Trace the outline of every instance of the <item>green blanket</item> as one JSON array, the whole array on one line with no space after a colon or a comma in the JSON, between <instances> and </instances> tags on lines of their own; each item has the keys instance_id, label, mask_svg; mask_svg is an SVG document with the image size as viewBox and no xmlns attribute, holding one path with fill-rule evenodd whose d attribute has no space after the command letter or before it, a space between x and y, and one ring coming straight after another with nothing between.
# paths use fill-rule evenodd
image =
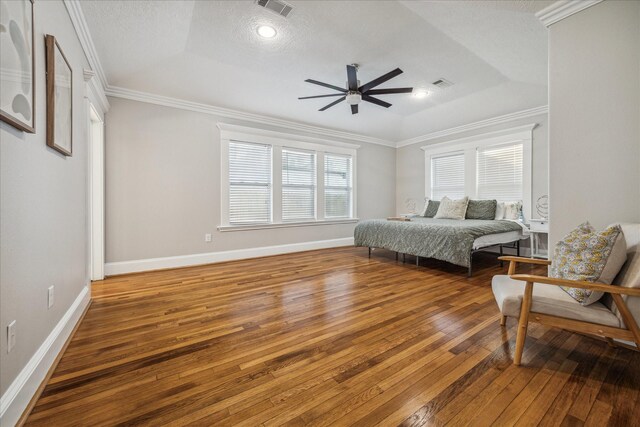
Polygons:
<instances>
[{"instance_id":1,"label":"green blanket","mask_svg":"<svg viewBox=\"0 0 640 427\"><path fill-rule=\"evenodd\" d=\"M501 220L453 220L416 217L407 222L380 220L369 220L361 221L356 227L354 233L355 246L383 248L402 253L445 261L458 265L468 267L474 240L485 235L523 230L521 225L513 221Z\"/></svg>"}]
</instances>

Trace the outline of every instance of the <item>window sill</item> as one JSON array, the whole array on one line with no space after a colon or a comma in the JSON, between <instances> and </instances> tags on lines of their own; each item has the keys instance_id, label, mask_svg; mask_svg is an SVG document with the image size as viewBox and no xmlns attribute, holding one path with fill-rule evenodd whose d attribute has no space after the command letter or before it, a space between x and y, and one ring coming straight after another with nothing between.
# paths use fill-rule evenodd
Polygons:
<instances>
[{"instance_id":1,"label":"window sill","mask_svg":"<svg viewBox=\"0 0 640 427\"><path fill-rule=\"evenodd\" d=\"M271 229L297 227L318 226L324 225L345 224L357 223L360 220L357 218L346 218L342 219L331 219L314 221L283 223L261 224L235 225L222 225L218 226L218 230L221 232L259 230L262 229Z\"/></svg>"}]
</instances>

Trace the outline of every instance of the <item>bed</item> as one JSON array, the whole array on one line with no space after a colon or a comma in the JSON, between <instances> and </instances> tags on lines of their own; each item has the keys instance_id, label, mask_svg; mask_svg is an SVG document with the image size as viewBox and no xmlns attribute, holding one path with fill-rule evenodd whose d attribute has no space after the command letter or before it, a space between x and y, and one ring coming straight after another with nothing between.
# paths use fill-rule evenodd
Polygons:
<instances>
[{"instance_id":1,"label":"bed","mask_svg":"<svg viewBox=\"0 0 640 427\"><path fill-rule=\"evenodd\" d=\"M356 227L354 233L354 241L356 246L372 248L382 248L418 257L433 258L468 268L468 275L472 275L472 259L474 252L488 247L509 244L513 244L519 247L519 241L527 236L527 229L520 222L508 220L460 220L440 219L421 217L414 217L409 221L392 221L381 219L361 221Z\"/></svg>"}]
</instances>

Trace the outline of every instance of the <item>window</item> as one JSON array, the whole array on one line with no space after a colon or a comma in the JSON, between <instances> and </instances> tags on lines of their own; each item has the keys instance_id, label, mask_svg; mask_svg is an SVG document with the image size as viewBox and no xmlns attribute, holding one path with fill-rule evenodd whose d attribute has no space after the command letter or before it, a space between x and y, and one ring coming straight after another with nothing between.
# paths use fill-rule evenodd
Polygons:
<instances>
[{"instance_id":1,"label":"window","mask_svg":"<svg viewBox=\"0 0 640 427\"><path fill-rule=\"evenodd\" d=\"M354 180L356 164L357 145L235 125L218 123L220 131L220 224L217 230L226 231L304 226L334 223L347 223L356 222L356 186Z\"/></svg>"},{"instance_id":2,"label":"window","mask_svg":"<svg viewBox=\"0 0 640 427\"><path fill-rule=\"evenodd\" d=\"M455 199L467 196L473 199L495 199L499 201L522 201L524 218L531 218L532 166L533 129L538 125L530 124L421 147L425 153L425 195L437 201L446 196Z\"/></svg>"},{"instance_id":3,"label":"window","mask_svg":"<svg viewBox=\"0 0 640 427\"><path fill-rule=\"evenodd\" d=\"M477 197L481 199L496 199L500 201L511 201L523 199L523 143L512 143L504 145L481 147L477 148Z\"/></svg>"},{"instance_id":4,"label":"window","mask_svg":"<svg viewBox=\"0 0 640 427\"><path fill-rule=\"evenodd\" d=\"M271 219L271 146L265 145L232 141L229 145L228 175L229 189L229 223L234 224L269 223Z\"/></svg>"},{"instance_id":5,"label":"window","mask_svg":"<svg viewBox=\"0 0 640 427\"><path fill-rule=\"evenodd\" d=\"M431 171L432 175L431 182L431 198L435 200L439 200L446 196L452 199L458 199L465 196L465 159L464 152L454 153L431 157Z\"/></svg>"},{"instance_id":6,"label":"window","mask_svg":"<svg viewBox=\"0 0 640 427\"><path fill-rule=\"evenodd\" d=\"M310 152L294 150L287 148L282 148L282 221L295 221L314 220L316 216L316 156L314 152Z\"/></svg>"},{"instance_id":7,"label":"window","mask_svg":"<svg viewBox=\"0 0 640 427\"><path fill-rule=\"evenodd\" d=\"M351 217L352 185L352 161L350 157L326 154L324 159L325 167L324 181L325 189L325 218L344 218Z\"/></svg>"}]
</instances>

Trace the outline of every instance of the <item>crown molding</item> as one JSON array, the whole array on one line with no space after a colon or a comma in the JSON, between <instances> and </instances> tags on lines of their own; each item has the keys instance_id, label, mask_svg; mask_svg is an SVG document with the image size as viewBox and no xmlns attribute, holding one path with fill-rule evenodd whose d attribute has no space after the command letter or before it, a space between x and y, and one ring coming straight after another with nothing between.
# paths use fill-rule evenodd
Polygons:
<instances>
[{"instance_id":1,"label":"crown molding","mask_svg":"<svg viewBox=\"0 0 640 427\"><path fill-rule=\"evenodd\" d=\"M560 1L557 1L549 6L537 12L535 16L547 27L574 14L579 12L603 1L604 0L564 0Z\"/></svg>"},{"instance_id":2,"label":"crown molding","mask_svg":"<svg viewBox=\"0 0 640 427\"><path fill-rule=\"evenodd\" d=\"M219 107L150 93L113 86L109 86L106 90L106 95L112 97L126 99L158 105L170 107L207 114L228 118L263 124L293 130L353 141L362 142L386 146L395 148L394 142L372 137L310 125L253 113L249 113L222 107Z\"/></svg>"},{"instance_id":3,"label":"crown molding","mask_svg":"<svg viewBox=\"0 0 640 427\"><path fill-rule=\"evenodd\" d=\"M529 109L503 115L468 124L447 129L431 133L408 139L400 141L396 144L396 148L399 148L414 144L427 142L427 141L443 137L449 136L490 126L505 123L516 120L549 113L546 105Z\"/></svg>"},{"instance_id":4,"label":"crown molding","mask_svg":"<svg viewBox=\"0 0 640 427\"><path fill-rule=\"evenodd\" d=\"M64 4L67 10L80 43L91 69L96 75L98 83L95 78L86 80L94 87L94 90L104 111L109 110L109 103L104 90L109 86L103 69L94 45L83 13L80 4L79 0L64 0Z\"/></svg>"}]
</instances>

